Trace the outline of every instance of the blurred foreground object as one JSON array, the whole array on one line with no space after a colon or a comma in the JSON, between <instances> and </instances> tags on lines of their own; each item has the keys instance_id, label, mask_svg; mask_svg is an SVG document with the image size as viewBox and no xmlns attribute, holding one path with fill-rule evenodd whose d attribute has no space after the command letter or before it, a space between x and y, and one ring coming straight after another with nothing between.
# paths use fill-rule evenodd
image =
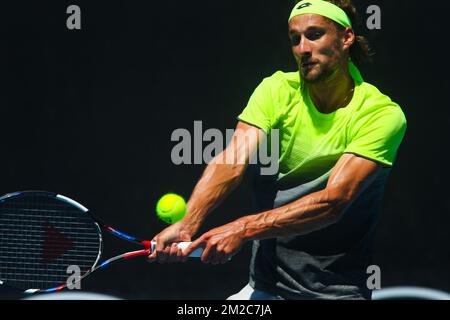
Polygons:
<instances>
[{"instance_id":1,"label":"blurred foreground object","mask_svg":"<svg viewBox=\"0 0 450 320\"><path fill-rule=\"evenodd\" d=\"M391 288L387 288L373 291L372 296L372 300L450 300L450 294L446 292L428 288L418 287L395 287Z\"/></svg>"},{"instance_id":2,"label":"blurred foreground object","mask_svg":"<svg viewBox=\"0 0 450 320\"><path fill-rule=\"evenodd\" d=\"M61 293L43 294L39 294L30 296L23 299L24 300L123 300L117 297L101 294L92 293L70 292L59 292Z\"/></svg>"}]
</instances>

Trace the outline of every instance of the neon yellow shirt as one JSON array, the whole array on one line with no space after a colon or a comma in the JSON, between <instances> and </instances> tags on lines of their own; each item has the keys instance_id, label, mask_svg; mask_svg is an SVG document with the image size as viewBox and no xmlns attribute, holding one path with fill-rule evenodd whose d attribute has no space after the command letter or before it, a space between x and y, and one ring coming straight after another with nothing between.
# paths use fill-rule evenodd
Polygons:
<instances>
[{"instance_id":1,"label":"neon yellow shirt","mask_svg":"<svg viewBox=\"0 0 450 320\"><path fill-rule=\"evenodd\" d=\"M295 177L299 184L309 181L331 170L339 158L345 153L353 153L375 161L387 166L392 166L395 160L397 151L406 131L406 119L400 107L375 87L365 82L355 81L355 89L353 98L348 106L329 114L320 113L314 105L306 89L300 90L299 72L284 73L278 70L275 74L263 80L261 84L256 88L243 112L237 117L240 120L260 128L269 134L272 129L279 129L280 140L279 179L287 177Z\"/></svg>"}]
</instances>

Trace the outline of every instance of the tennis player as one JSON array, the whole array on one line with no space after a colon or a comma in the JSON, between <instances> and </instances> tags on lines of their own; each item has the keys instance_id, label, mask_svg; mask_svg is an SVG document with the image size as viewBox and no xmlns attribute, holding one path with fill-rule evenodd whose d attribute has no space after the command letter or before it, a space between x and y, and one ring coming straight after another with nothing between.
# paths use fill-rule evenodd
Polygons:
<instances>
[{"instance_id":1,"label":"tennis player","mask_svg":"<svg viewBox=\"0 0 450 320\"><path fill-rule=\"evenodd\" d=\"M194 190L188 203L188 212L183 220L169 227L154 237L158 243L155 252L149 256L149 261L170 262L184 261L189 253L200 246L205 248L201 259L205 263L218 264L227 262L246 242L253 241L249 284L233 298L240 299L371 299L371 291L367 286L367 268L370 264L375 229L384 188L406 130L405 116L398 105L372 85L364 81L357 67L363 59L369 57L365 39L356 35L352 27L356 17L356 10L349 0L304 0L296 4L288 20L288 31L294 57L300 69L296 72L277 72L262 81L239 116L237 128L253 139L244 143L239 139L232 140L223 153L239 151L235 163L225 164L214 161L209 164ZM279 129L280 156L278 173L274 176L257 175L254 186L258 213L248 215L204 233L183 253L173 242L191 241L206 218L241 181L248 164L239 164L242 159L247 161L264 138L274 129Z\"/></svg>"}]
</instances>

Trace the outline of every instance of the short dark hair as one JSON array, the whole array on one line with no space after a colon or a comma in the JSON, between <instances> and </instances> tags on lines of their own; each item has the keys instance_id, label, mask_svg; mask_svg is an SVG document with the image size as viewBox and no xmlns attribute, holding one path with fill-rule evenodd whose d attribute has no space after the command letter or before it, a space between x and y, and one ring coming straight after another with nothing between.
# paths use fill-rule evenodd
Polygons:
<instances>
[{"instance_id":1,"label":"short dark hair","mask_svg":"<svg viewBox=\"0 0 450 320\"><path fill-rule=\"evenodd\" d=\"M372 58L373 54L370 47L369 42L364 36L355 35L356 39L355 43L351 46L350 51L350 56L353 61L358 65L366 63L372 62ZM360 17L355 7L350 0L324 0L334 4L342 9L348 16L351 22L354 27L360 25L361 23ZM335 24L339 30L344 30L344 27L337 23ZM295 3L297 3L305 0L296 0Z\"/></svg>"}]
</instances>

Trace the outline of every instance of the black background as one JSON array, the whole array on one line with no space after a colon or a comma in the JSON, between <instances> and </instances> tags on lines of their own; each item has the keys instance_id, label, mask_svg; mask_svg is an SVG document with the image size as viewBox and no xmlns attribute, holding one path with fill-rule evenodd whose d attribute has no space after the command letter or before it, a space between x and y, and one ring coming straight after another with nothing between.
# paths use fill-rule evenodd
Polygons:
<instances>
[{"instance_id":1,"label":"black background","mask_svg":"<svg viewBox=\"0 0 450 320\"><path fill-rule=\"evenodd\" d=\"M165 2L135 1L24 1L18 0L1 6L0 98L1 168L0 193L30 189L54 191L76 199L109 223L124 231L149 239L165 226L153 214L156 200L166 192L176 192L188 198L203 169L203 165L174 165L171 161L171 133L178 128L185 128L192 132L194 120L202 120L204 129L217 128L223 131L236 125L236 118L261 80L278 70L295 71L295 64L290 52L286 21L294 1L171 1ZM449 221L450 203L447 193L447 151L450 131L446 43L448 2L436 0L431 9L421 1L355 1L363 18L367 19L366 8L372 4L380 5L382 12L382 30L368 30L364 23L358 31L368 37L376 54L372 65L361 67L364 78L401 105L408 119L408 131L387 189L380 220L375 261L382 269L382 287L413 285L450 291ZM240 289L248 280L249 245L230 262L221 266L204 265L196 261L173 265L148 264L140 260L113 266L86 279L84 289L126 298L191 299L221 299ZM246 182L211 216L202 232L251 212L250 185ZM73 3L79 5L82 12L82 30L66 29L66 8ZM111 240L106 256L123 250L122 241Z\"/></svg>"}]
</instances>

